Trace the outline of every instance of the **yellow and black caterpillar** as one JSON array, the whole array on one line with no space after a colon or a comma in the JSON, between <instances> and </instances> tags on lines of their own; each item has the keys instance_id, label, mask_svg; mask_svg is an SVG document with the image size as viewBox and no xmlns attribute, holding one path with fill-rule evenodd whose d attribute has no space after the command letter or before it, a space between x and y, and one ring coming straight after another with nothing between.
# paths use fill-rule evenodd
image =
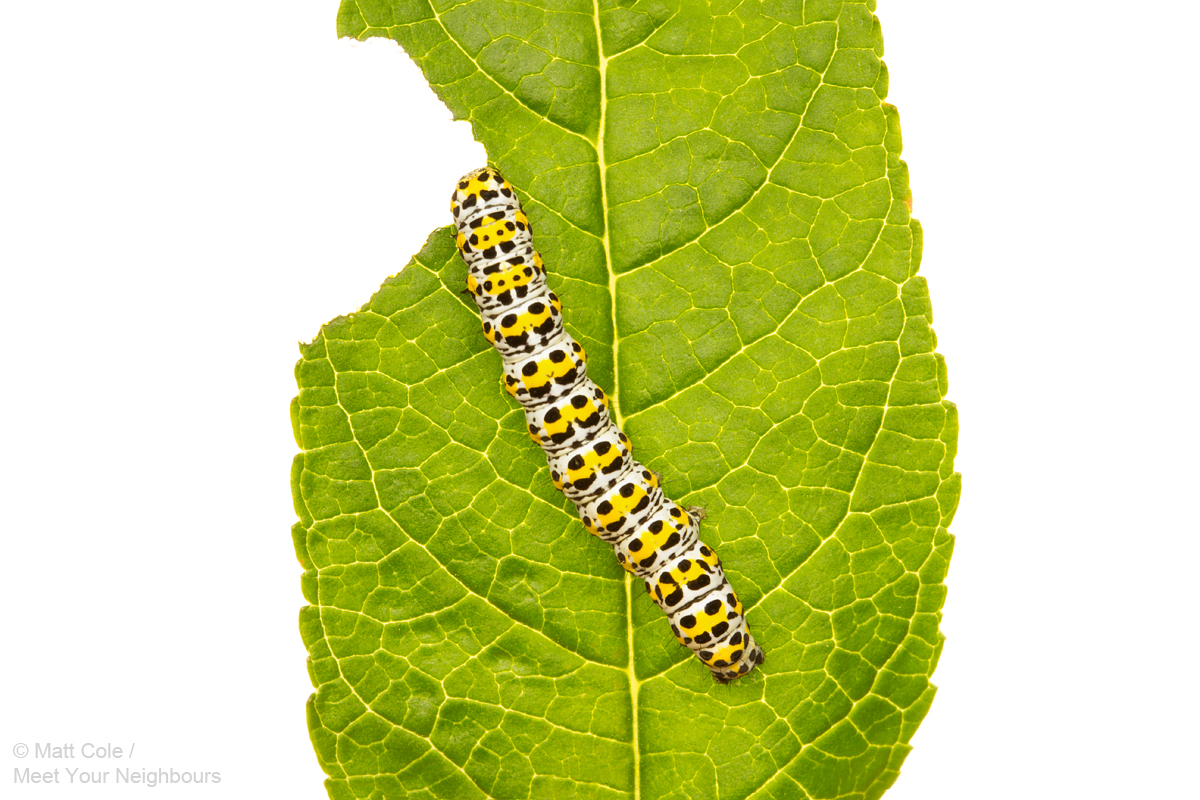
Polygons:
<instances>
[{"instance_id":1,"label":"yellow and black caterpillar","mask_svg":"<svg viewBox=\"0 0 1200 800\"><path fill-rule=\"evenodd\" d=\"M728 581L716 553L697 538L701 511L685 510L664 496L657 476L631 457L631 443L610 419L606 394L587 376L584 350L563 328L560 299L547 287L545 267L533 246L530 224L511 185L494 169L484 167L461 178L451 199L458 247L468 269L467 286L481 312L484 334L502 355L505 389L523 406L531 438L544 449L554 485L574 503L586 529L610 544L625 569L644 581L650 595L668 617L677 640L692 650L722 684L746 674L765 660L748 629L741 604Z\"/></svg>"}]
</instances>

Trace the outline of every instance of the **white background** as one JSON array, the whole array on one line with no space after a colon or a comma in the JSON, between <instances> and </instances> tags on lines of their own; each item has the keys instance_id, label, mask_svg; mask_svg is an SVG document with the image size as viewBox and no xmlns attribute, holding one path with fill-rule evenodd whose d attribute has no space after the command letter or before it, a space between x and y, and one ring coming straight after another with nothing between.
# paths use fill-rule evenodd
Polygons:
<instances>
[{"instance_id":1,"label":"white background","mask_svg":"<svg viewBox=\"0 0 1200 800\"><path fill-rule=\"evenodd\" d=\"M137 742L134 766L221 771L219 788L153 790L155 797L325 797L307 735L303 703L310 691L296 620L302 601L290 537L289 463L295 450L288 417L297 340L310 340L324 320L355 309L447 219L445 199L455 177L486 160L464 123L454 123L398 48L383 41L357 45L334 40L336 0L8 4L0 15L0 300L5 333L2 422L4 657L0 665L0 792L7 797L128 797L131 790L11 787L16 742ZM1197 212L1196 12L1188 2L1158 2L1136 15L1128 4L1051 2L1031 5L882 0L892 100L900 109L917 215L926 229L924 266L962 426L958 468L965 474L944 624L948 641L935 680L941 690L889 799L1196 797L1196 729L1196 380Z\"/></svg>"}]
</instances>

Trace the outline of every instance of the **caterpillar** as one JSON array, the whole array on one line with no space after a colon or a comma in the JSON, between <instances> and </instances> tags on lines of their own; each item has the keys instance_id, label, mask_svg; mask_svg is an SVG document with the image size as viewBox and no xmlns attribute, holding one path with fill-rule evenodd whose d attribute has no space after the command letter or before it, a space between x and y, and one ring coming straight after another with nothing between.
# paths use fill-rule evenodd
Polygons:
<instances>
[{"instance_id":1,"label":"caterpillar","mask_svg":"<svg viewBox=\"0 0 1200 800\"><path fill-rule=\"evenodd\" d=\"M747 674L765 660L748 629L742 606L725 575L718 555L698 539L702 509L684 509L664 496L658 476L633 458L630 441L612 420L606 395L587 375L584 349L564 330L561 301L547 285L545 265L533 245L531 227L512 186L493 168L483 167L460 178L451 199L458 249L468 269L466 284L481 314L484 335L502 356L504 389L523 407L531 439L543 448L555 487L574 503L586 530L611 545L621 566L645 583L646 591L668 617L674 636L706 665L717 682L725 683Z\"/></svg>"}]
</instances>

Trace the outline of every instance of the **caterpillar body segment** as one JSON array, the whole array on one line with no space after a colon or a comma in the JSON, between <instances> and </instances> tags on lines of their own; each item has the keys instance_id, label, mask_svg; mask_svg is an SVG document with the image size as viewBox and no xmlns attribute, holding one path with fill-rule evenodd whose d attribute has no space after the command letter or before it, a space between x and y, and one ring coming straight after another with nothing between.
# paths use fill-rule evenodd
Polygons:
<instances>
[{"instance_id":1,"label":"caterpillar body segment","mask_svg":"<svg viewBox=\"0 0 1200 800\"><path fill-rule=\"evenodd\" d=\"M586 381L586 359L582 347L570 337L563 334L557 343L531 354L504 360L504 379L506 391L521 403L525 409L559 402Z\"/></svg>"},{"instance_id":2,"label":"caterpillar body segment","mask_svg":"<svg viewBox=\"0 0 1200 800\"><path fill-rule=\"evenodd\" d=\"M481 313L484 334L502 356L504 387L523 407L530 438L544 450L554 485L574 503L586 529L612 546L621 566L645 583L648 594L667 616L676 639L693 652L722 684L747 674L764 661L763 652L749 632L741 604L726 577L718 555L698 538L702 513L684 509L663 495L658 476L634 459L629 440L612 421L606 394L587 376L585 351L563 328L561 302L546 284L546 270L532 242L532 229L512 186L494 169L485 167L460 178L451 199L458 248L468 268L467 287Z\"/></svg>"},{"instance_id":3,"label":"caterpillar body segment","mask_svg":"<svg viewBox=\"0 0 1200 800\"><path fill-rule=\"evenodd\" d=\"M468 272L467 289L475 298L476 303L482 307L501 305L506 307L513 302L526 298L529 294L529 285L534 282L539 272L544 278L545 272L540 256L529 244L504 259L487 264L483 270ZM544 287L544 280L540 285Z\"/></svg>"},{"instance_id":4,"label":"caterpillar body segment","mask_svg":"<svg viewBox=\"0 0 1200 800\"><path fill-rule=\"evenodd\" d=\"M601 493L577 505L582 521L590 533L608 541L619 541L627 539L663 505L663 495L656 476L647 469L636 470L631 468L624 477Z\"/></svg>"},{"instance_id":5,"label":"caterpillar body segment","mask_svg":"<svg viewBox=\"0 0 1200 800\"><path fill-rule=\"evenodd\" d=\"M495 322L484 321L484 333L489 342L499 350L503 356L518 356L544 350L562 330L560 301L554 293L546 290L512 304L506 313Z\"/></svg>"},{"instance_id":6,"label":"caterpillar body segment","mask_svg":"<svg viewBox=\"0 0 1200 800\"><path fill-rule=\"evenodd\" d=\"M540 405L524 409L531 439L549 453L574 448L590 440L595 431L606 429L610 421L607 398L599 387L592 384L591 388L584 386L560 398L557 402L547 405Z\"/></svg>"}]
</instances>

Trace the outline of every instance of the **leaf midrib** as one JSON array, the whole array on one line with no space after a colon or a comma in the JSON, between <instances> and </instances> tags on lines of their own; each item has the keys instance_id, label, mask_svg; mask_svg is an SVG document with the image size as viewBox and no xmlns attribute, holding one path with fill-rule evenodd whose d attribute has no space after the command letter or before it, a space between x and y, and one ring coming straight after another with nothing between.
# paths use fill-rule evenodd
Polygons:
<instances>
[{"instance_id":1,"label":"leaf midrib","mask_svg":"<svg viewBox=\"0 0 1200 800\"><path fill-rule=\"evenodd\" d=\"M620 338L617 325L617 277L612 267L607 190L606 162L604 153L606 130L606 76L608 60L604 52L600 15L599 0L593 0L593 20L595 30L599 78L599 113L596 149L600 188L601 216L603 227L602 243L609 289L612 338L612 395L611 411L614 423L623 430L619 393L619 350ZM626 612L628 661L627 672L631 709L631 740L634 800L641 800L638 702L640 685L636 673L635 643L632 608L633 598L632 575L625 573L624 578Z\"/></svg>"}]
</instances>

